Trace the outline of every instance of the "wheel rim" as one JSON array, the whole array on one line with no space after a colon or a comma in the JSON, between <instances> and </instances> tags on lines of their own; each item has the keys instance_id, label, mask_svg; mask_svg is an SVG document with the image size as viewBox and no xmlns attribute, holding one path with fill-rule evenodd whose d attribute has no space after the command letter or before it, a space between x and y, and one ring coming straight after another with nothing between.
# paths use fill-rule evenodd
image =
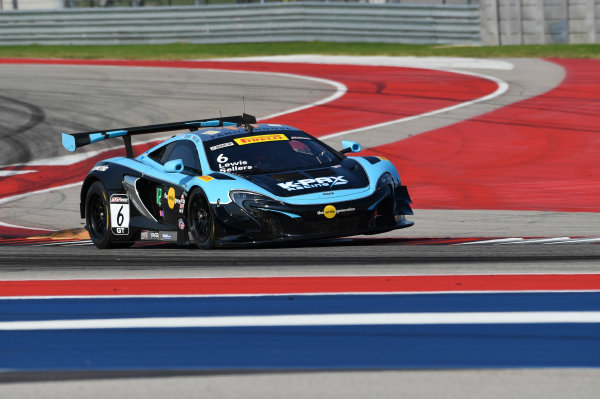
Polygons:
<instances>
[{"instance_id":1,"label":"wheel rim","mask_svg":"<svg viewBox=\"0 0 600 399\"><path fill-rule=\"evenodd\" d=\"M92 234L97 237L101 237L105 234L107 226L107 219L106 208L103 200L98 194L94 194L90 200L89 205L89 221L91 233Z\"/></svg>"},{"instance_id":2,"label":"wheel rim","mask_svg":"<svg viewBox=\"0 0 600 399\"><path fill-rule=\"evenodd\" d=\"M192 203L192 207L190 215L191 222L192 226L191 231L193 232L195 240L200 243L207 241L211 233L210 228L210 217L208 208L206 200L201 196L197 196Z\"/></svg>"}]
</instances>

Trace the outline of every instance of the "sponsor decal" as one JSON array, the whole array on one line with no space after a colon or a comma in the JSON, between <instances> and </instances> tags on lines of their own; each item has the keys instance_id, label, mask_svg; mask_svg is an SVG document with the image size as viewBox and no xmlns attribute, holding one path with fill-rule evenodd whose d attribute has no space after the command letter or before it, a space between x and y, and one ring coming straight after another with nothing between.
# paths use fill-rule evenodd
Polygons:
<instances>
[{"instance_id":1,"label":"sponsor decal","mask_svg":"<svg viewBox=\"0 0 600 399\"><path fill-rule=\"evenodd\" d=\"M110 201L111 203L124 204L128 204L129 202L129 200L127 194L113 194L111 197Z\"/></svg>"},{"instance_id":2,"label":"sponsor decal","mask_svg":"<svg viewBox=\"0 0 600 399\"><path fill-rule=\"evenodd\" d=\"M150 240L159 240L160 238L159 232L153 231L151 231L150 234Z\"/></svg>"},{"instance_id":3,"label":"sponsor decal","mask_svg":"<svg viewBox=\"0 0 600 399\"><path fill-rule=\"evenodd\" d=\"M198 178L206 182L208 182L214 179L214 178L210 176L205 175L203 176L198 176Z\"/></svg>"},{"instance_id":4,"label":"sponsor decal","mask_svg":"<svg viewBox=\"0 0 600 399\"><path fill-rule=\"evenodd\" d=\"M348 183L344 176L332 176L328 177L320 177L312 179L303 179L294 181L290 181L282 183L278 183L278 186L289 191L302 190L321 187L328 187L330 188L337 185L343 185Z\"/></svg>"},{"instance_id":5,"label":"sponsor decal","mask_svg":"<svg viewBox=\"0 0 600 399\"><path fill-rule=\"evenodd\" d=\"M299 136L294 136L289 138L291 139L289 140L313 140L309 137Z\"/></svg>"},{"instance_id":6,"label":"sponsor decal","mask_svg":"<svg viewBox=\"0 0 600 399\"><path fill-rule=\"evenodd\" d=\"M353 212L357 209L352 207L341 209L337 209L333 206L331 205L327 205L324 209L323 211L318 211L317 214L319 215L323 215L327 218L330 219L334 217L338 214L344 213Z\"/></svg>"},{"instance_id":7,"label":"sponsor decal","mask_svg":"<svg viewBox=\"0 0 600 399\"><path fill-rule=\"evenodd\" d=\"M179 201L180 205L179 206L179 213L184 213L184 209L185 205L186 202L184 193L182 193Z\"/></svg>"},{"instance_id":8,"label":"sponsor decal","mask_svg":"<svg viewBox=\"0 0 600 399\"><path fill-rule=\"evenodd\" d=\"M378 158L383 161L388 161L390 160L382 156L375 156Z\"/></svg>"},{"instance_id":9,"label":"sponsor decal","mask_svg":"<svg viewBox=\"0 0 600 399\"><path fill-rule=\"evenodd\" d=\"M149 238L149 231L143 230L145 231L141 231L140 235L140 239L143 240L148 240Z\"/></svg>"},{"instance_id":10,"label":"sponsor decal","mask_svg":"<svg viewBox=\"0 0 600 399\"><path fill-rule=\"evenodd\" d=\"M186 194L182 193L181 198L176 198L175 195L175 189L172 187L170 187L167 193L163 195L163 198L167 199L169 208L174 210L175 205L178 204L180 205L180 210L182 210L185 204L185 195ZM179 213L183 213L182 211Z\"/></svg>"},{"instance_id":11,"label":"sponsor decal","mask_svg":"<svg viewBox=\"0 0 600 399\"><path fill-rule=\"evenodd\" d=\"M328 205L324 208L323 213L323 214L326 218L330 219L336 216L337 212L336 213L336 208L332 205Z\"/></svg>"},{"instance_id":12,"label":"sponsor decal","mask_svg":"<svg viewBox=\"0 0 600 399\"><path fill-rule=\"evenodd\" d=\"M157 187L156 190L156 203L158 206L162 206L162 203L163 191L162 187Z\"/></svg>"},{"instance_id":13,"label":"sponsor decal","mask_svg":"<svg viewBox=\"0 0 600 399\"><path fill-rule=\"evenodd\" d=\"M248 162L244 160L241 160L233 162L229 162L229 158L222 153L217 156L216 160L219 164L219 171L227 173L230 172L234 172L246 170L251 170L253 167L250 165L248 165Z\"/></svg>"},{"instance_id":14,"label":"sponsor decal","mask_svg":"<svg viewBox=\"0 0 600 399\"><path fill-rule=\"evenodd\" d=\"M92 169L92 171L95 171L104 172L109 169L109 166L107 165L97 165L99 166L94 166Z\"/></svg>"},{"instance_id":15,"label":"sponsor decal","mask_svg":"<svg viewBox=\"0 0 600 399\"><path fill-rule=\"evenodd\" d=\"M159 211L159 216L162 217L164 217L164 211L162 210Z\"/></svg>"},{"instance_id":16,"label":"sponsor decal","mask_svg":"<svg viewBox=\"0 0 600 399\"><path fill-rule=\"evenodd\" d=\"M116 235L128 235L129 233L130 210L129 205L129 199L127 194L112 194L110 200L110 212L111 232Z\"/></svg>"},{"instance_id":17,"label":"sponsor decal","mask_svg":"<svg viewBox=\"0 0 600 399\"><path fill-rule=\"evenodd\" d=\"M171 233L161 233L161 239L164 240L172 240L173 237Z\"/></svg>"},{"instance_id":18,"label":"sponsor decal","mask_svg":"<svg viewBox=\"0 0 600 399\"><path fill-rule=\"evenodd\" d=\"M229 147L234 145L234 143L232 142L226 142L224 143L210 147L210 150L213 151L224 148Z\"/></svg>"},{"instance_id":19,"label":"sponsor decal","mask_svg":"<svg viewBox=\"0 0 600 399\"><path fill-rule=\"evenodd\" d=\"M233 140L239 145L243 145L257 143L276 141L286 141L289 139L283 134L273 134L269 135L250 136L239 138Z\"/></svg>"},{"instance_id":20,"label":"sponsor decal","mask_svg":"<svg viewBox=\"0 0 600 399\"><path fill-rule=\"evenodd\" d=\"M210 130L202 132L201 133L201 134L210 135L210 136L221 133L221 131L219 130Z\"/></svg>"},{"instance_id":21,"label":"sponsor decal","mask_svg":"<svg viewBox=\"0 0 600 399\"><path fill-rule=\"evenodd\" d=\"M185 228L185 224L183 220L184 219L179 219L178 222L178 226L180 230L184 230Z\"/></svg>"},{"instance_id":22,"label":"sponsor decal","mask_svg":"<svg viewBox=\"0 0 600 399\"><path fill-rule=\"evenodd\" d=\"M168 205L170 209L173 209L175 205L175 191L173 187L170 187L168 191L167 196Z\"/></svg>"}]
</instances>

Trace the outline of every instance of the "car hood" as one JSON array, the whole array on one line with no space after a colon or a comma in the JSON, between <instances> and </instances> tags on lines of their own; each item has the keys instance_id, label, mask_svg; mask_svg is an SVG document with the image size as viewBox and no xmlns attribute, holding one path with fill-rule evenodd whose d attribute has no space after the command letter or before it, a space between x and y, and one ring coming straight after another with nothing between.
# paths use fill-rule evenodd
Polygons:
<instances>
[{"instance_id":1,"label":"car hood","mask_svg":"<svg viewBox=\"0 0 600 399\"><path fill-rule=\"evenodd\" d=\"M359 163L350 158L345 158L340 164L324 168L288 172L247 175L241 177L279 197L306 196L310 194L316 194L316 197L323 198L327 195L336 196L336 191L346 190L359 191L368 190L369 186L369 180L366 173Z\"/></svg>"}]
</instances>

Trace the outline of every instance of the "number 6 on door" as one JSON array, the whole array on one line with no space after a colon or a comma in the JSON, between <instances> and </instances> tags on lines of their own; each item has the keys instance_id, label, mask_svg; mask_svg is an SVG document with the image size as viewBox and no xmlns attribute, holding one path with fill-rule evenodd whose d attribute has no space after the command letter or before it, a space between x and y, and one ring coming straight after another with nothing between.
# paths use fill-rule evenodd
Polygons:
<instances>
[{"instance_id":1,"label":"number 6 on door","mask_svg":"<svg viewBox=\"0 0 600 399\"><path fill-rule=\"evenodd\" d=\"M110 217L112 233L116 235L129 235L129 225L130 217L129 200L127 194L112 194L110 200Z\"/></svg>"}]
</instances>

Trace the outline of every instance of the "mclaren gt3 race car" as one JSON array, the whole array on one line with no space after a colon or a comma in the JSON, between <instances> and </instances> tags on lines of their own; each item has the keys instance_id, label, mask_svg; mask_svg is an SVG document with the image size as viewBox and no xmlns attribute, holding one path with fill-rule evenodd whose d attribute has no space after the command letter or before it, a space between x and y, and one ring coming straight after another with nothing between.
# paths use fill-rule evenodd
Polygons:
<instances>
[{"instance_id":1,"label":"mclaren gt3 race car","mask_svg":"<svg viewBox=\"0 0 600 399\"><path fill-rule=\"evenodd\" d=\"M337 151L303 131L287 126L271 124L257 124L253 116L244 114L237 116L72 134L62 133L63 146L69 151L102 140L121 137L125 144L127 156L107 159L96 164L84 180L81 191L80 212L93 243L99 248L126 247L137 241L164 241L183 245L192 244L205 249L222 246L381 233L414 225L404 217L412 214L410 197L393 164L384 158L375 156L349 157L343 154L361 151L360 144L343 140L343 150ZM133 156L131 141L133 135L180 130L188 131L173 137L138 156Z\"/></svg>"}]
</instances>

